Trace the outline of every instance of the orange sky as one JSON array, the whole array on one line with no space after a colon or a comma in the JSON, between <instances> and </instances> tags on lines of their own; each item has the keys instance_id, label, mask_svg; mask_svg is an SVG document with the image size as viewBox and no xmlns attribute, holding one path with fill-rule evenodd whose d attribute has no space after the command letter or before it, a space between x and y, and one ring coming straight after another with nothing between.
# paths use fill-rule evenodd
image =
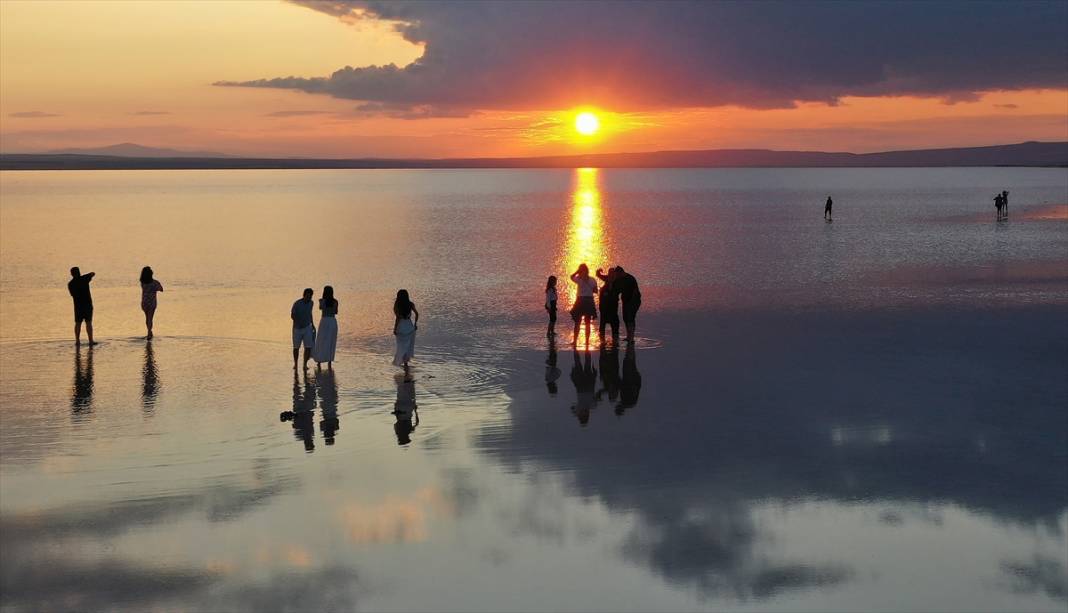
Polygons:
<instances>
[{"instance_id":1,"label":"orange sky","mask_svg":"<svg viewBox=\"0 0 1068 613\"><path fill-rule=\"evenodd\" d=\"M289 75L310 77L327 75L341 67L410 63L422 54L422 47L406 42L387 23L345 23L325 13L274 0L197 0L165 2L26 1L0 0L0 150L9 153L132 142L150 146L263 156L394 157L512 156L587 152L750 147L864 152L892 149L995 144L1033 140L1068 140L1068 90L995 91L982 94L978 100L948 104L938 99L903 97L846 97L836 106L809 102L792 109L759 110L733 107L689 108L620 114L598 108L603 130L595 137L579 137L570 125L576 109L547 108L522 112L488 109L463 117L400 119L356 113L358 102L289 90L214 87L213 82Z\"/></svg>"}]
</instances>

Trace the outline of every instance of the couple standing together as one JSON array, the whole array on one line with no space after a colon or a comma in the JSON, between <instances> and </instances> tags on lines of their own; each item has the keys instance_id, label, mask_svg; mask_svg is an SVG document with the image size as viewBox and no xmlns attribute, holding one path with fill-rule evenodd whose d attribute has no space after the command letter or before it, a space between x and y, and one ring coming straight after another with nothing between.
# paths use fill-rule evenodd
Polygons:
<instances>
[{"instance_id":1,"label":"couple standing together","mask_svg":"<svg viewBox=\"0 0 1068 613\"><path fill-rule=\"evenodd\" d=\"M588 265L583 262L569 278L577 285L577 297L570 311L574 323L573 342L577 344L579 330L584 319L586 342L588 346L590 333L591 319L598 319L598 309L593 296L599 296L600 318L600 336L604 344L606 327L610 325L613 339L619 339L620 306L622 301L622 318L627 330L626 340L631 343L634 339L636 315L641 305L641 295L636 277L626 272L622 266L610 267L606 275L600 268L596 272L596 279L590 276ZM555 331L557 297L555 276L549 276L546 289L546 308L550 316L548 335L554 335ZM599 287L597 279L603 282Z\"/></svg>"},{"instance_id":2,"label":"couple standing together","mask_svg":"<svg viewBox=\"0 0 1068 613\"><path fill-rule=\"evenodd\" d=\"M304 367L306 368L310 359L314 360L319 367L325 361L330 369L335 357L338 332L338 326L336 318L339 303L335 297L332 286L325 286L319 302L319 309L321 313L318 331L313 322L313 299L314 292L310 287L304 290L302 298L297 300L291 308L291 317L293 324L293 362L296 369L301 344L304 348ZM393 333L396 337L396 351L393 364L407 369L414 354L415 335L419 314L407 291L402 289L398 291L393 309L395 317Z\"/></svg>"}]
</instances>

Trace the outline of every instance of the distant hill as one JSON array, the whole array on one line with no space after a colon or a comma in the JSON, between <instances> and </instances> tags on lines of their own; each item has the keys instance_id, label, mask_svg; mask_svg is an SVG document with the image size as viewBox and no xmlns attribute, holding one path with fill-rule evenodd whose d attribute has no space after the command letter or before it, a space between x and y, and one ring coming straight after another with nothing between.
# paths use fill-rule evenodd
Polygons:
<instances>
[{"instance_id":1,"label":"distant hill","mask_svg":"<svg viewBox=\"0 0 1068 613\"><path fill-rule=\"evenodd\" d=\"M140 158L206 158L229 157L225 154L199 151L186 151L164 148L149 147L133 143L122 143L108 146L95 148L70 148L50 151L43 155L79 155L110 156Z\"/></svg>"},{"instance_id":2,"label":"distant hill","mask_svg":"<svg viewBox=\"0 0 1068 613\"><path fill-rule=\"evenodd\" d=\"M368 158L352 159L258 158L225 157L220 154L198 154L126 144L95 150L91 153L76 153L72 150L50 154L0 154L0 170L113 169L235 169L394 168L563 168L586 167L660 168L765 167L867 167L1040 166L1068 167L1068 142L1027 142L1018 144L981 147L896 151L862 154L838 152L782 151L758 149L735 149L596 154L515 158L387 159ZM117 147L121 151L150 150L152 155L122 155L114 153ZM107 155L98 152L106 150L113 151Z\"/></svg>"}]
</instances>

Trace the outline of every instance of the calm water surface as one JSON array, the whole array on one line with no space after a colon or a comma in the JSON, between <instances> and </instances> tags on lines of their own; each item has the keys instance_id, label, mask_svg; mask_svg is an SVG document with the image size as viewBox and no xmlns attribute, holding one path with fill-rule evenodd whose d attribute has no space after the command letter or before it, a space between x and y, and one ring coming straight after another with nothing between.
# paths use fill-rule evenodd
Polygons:
<instances>
[{"instance_id":1,"label":"calm water surface","mask_svg":"<svg viewBox=\"0 0 1068 613\"><path fill-rule=\"evenodd\" d=\"M919 169L3 172L0 179L0 600L3 609L372 610L1064 610L1068 596L1068 423L1068 173L1063 169ZM594 267L622 264L640 280L644 299L635 346L573 352L566 335L545 339L542 289L548 273L562 278L582 260ZM333 371L291 370L288 309L303 287L333 284L340 302L339 356ZM391 300L400 286L409 289L422 314L415 367L408 381L392 367ZM74 349L66 271L72 264L97 273L93 286L97 347ZM147 264L164 284L152 343L145 341L136 275ZM993 193L1010 189L1010 222L994 223ZM823 223L823 199L835 197L834 223Z\"/></svg>"}]
</instances>

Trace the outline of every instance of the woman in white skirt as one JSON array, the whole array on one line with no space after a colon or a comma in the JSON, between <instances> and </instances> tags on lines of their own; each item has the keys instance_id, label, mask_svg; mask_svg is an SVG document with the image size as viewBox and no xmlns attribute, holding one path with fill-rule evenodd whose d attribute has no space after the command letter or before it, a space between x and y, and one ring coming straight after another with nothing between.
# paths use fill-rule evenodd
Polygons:
<instances>
[{"instance_id":1,"label":"woman in white skirt","mask_svg":"<svg viewBox=\"0 0 1068 613\"><path fill-rule=\"evenodd\" d=\"M410 359L414 356L415 338L419 314L414 304L410 299L407 290L402 289L398 291L394 306L395 322L393 332L396 338L396 350L393 364L408 369ZM411 319L414 313L414 321Z\"/></svg>"},{"instance_id":2,"label":"woman in white skirt","mask_svg":"<svg viewBox=\"0 0 1068 613\"><path fill-rule=\"evenodd\" d=\"M328 363L328 368L332 368L332 362L335 357L338 329L336 318L338 310L338 302L334 297L333 286L325 286L319 304L321 316L313 347L312 356L318 367L324 362Z\"/></svg>"}]
</instances>

